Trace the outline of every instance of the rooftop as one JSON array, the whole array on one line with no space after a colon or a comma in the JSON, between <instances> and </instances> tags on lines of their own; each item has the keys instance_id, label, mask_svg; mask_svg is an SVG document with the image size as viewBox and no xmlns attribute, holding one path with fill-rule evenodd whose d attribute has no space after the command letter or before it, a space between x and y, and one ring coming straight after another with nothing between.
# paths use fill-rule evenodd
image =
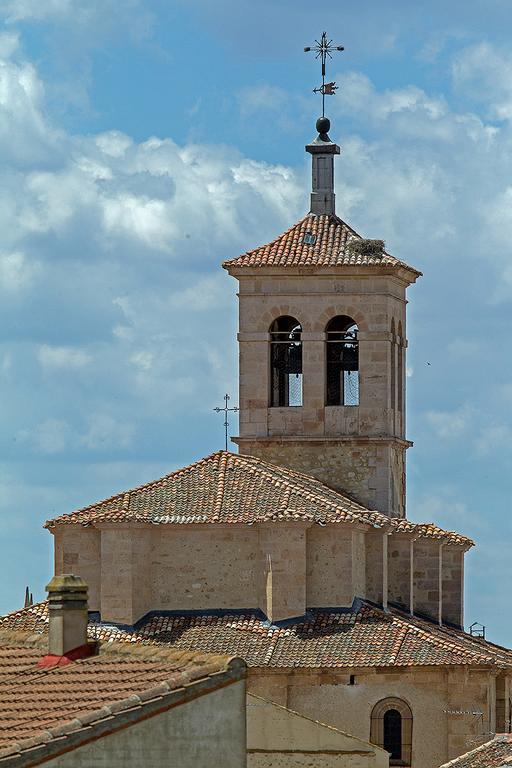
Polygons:
<instances>
[{"instance_id":1,"label":"rooftop","mask_svg":"<svg viewBox=\"0 0 512 768\"><path fill-rule=\"evenodd\" d=\"M348 497L332 489L313 477L248 456L219 451L150 483L124 492L71 513L47 521L46 527L51 529L58 525L75 525L90 526L104 522L166 524L220 523L227 524L277 521L299 521L325 524L356 523L403 533L413 533L422 537L441 539L447 543L469 547L474 544L470 539L455 532L445 531L432 524L414 524L405 519L391 518L367 509Z\"/></svg>"},{"instance_id":2,"label":"rooftop","mask_svg":"<svg viewBox=\"0 0 512 768\"><path fill-rule=\"evenodd\" d=\"M363 247L367 242L337 215L317 215L310 213L269 243L254 249L223 263L224 268L237 267L294 267L303 266L336 267L344 266L359 267L374 267L403 268L419 277L421 273L385 252Z\"/></svg>"},{"instance_id":3,"label":"rooftop","mask_svg":"<svg viewBox=\"0 0 512 768\"><path fill-rule=\"evenodd\" d=\"M91 639L169 646L176 650L194 649L200 652L242 657L250 667L334 668L466 665L512 668L512 651L456 629L405 614L395 609L385 612L364 601L356 600L350 609L328 608L311 609L304 617L271 624L260 612L252 610L175 613L150 613L132 628L92 622L89 629ZM45 602L0 618L0 629L23 630L43 634L47 631L48 614Z\"/></svg>"},{"instance_id":4,"label":"rooftop","mask_svg":"<svg viewBox=\"0 0 512 768\"><path fill-rule=\"evenodd\" d=\"M100 644L98 654L64 666L41 669L36 665L46 651L48 641L45 633L11 631L4 625L0 632L0 765L16 765L27 750L36 757L40 748L47 753L64 751L98 735L97 728L103 734L144 718L152 713L188 700L229 680L241 679L244 675L244 663L225 655L210 655L162 646L120 643Z\"/></svg>"},{"instance_id":5,"label":"rooftop","mask_svg":"<svg viewBox=\"0 0 512 768\"><path fill-rule=\"evenodd\" d=\"M498 734L493 739L478 747L445 764L440 768L499 768L512 765L512 734Z\"/></svg>"}]
</instances>

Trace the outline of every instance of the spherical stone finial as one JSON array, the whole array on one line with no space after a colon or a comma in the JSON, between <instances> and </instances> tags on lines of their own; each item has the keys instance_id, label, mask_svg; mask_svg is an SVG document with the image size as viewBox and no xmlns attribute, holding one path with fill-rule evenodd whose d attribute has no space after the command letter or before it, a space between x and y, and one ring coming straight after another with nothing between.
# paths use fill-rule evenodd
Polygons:
<instances>
[{"instance_id":1,"label":"spherical stone finial","mask_svg":"<svg viewBox=\"0 0 512 768\"><path fill-rule=\"evenodd\" d=\"M330 120L325 116L317 119L316 124L316 129L320 135L327 134L330 129Z\"/></svg>"}]
</instances>

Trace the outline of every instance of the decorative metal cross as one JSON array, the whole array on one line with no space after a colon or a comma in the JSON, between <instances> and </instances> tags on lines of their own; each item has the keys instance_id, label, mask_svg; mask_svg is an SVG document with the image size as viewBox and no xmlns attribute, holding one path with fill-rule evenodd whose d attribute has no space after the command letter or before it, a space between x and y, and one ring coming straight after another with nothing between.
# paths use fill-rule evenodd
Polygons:
<instances>
[{"instance_id":1,"label":"decorative metal cross","mask_svg":"<svg viewBox=\"0 0 512 768\"><path fill-rule=\"evenodd\" d=\"M322 85L314 89L313 92L322 94L322 117L325 117L325 95L333 95L338 87L335 82L325 83L326 67L326 61L327 57L332 58L332 51L343 51L345 47L341 46L333 45L332 40L328 40L326 32L323 32L320 41L315 39L315 45L304 47L304 52L309 52L312 50L316 52L315 58L320 58L321 62L322 78Z\"/></svg>"},{"instance_id":2,"label":"decorative metal cross","mask_svg":"<svg viewBox=\"0 0 512 768\"><path fill-rule=\"evenodd\" d=\"M213 410L218 413L222 411L225 415L225 420L224 424L225 430L225 450L228 451L228 430L229 426L228 415L229 412L235 412L240 411L238 407L229 408L228 405L230 398L229 394L226 393L224 397L225 404L224 407L215 407Z\"/></svg>"}]
</instances>

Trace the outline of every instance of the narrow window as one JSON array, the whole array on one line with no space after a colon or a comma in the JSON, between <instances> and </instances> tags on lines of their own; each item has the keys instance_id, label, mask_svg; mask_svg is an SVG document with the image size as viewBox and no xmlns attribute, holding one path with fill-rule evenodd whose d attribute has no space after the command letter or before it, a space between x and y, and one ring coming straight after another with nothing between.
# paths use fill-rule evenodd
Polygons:
<instances>
[{"instance_id":1,"label":"narrow window","mask_svg":"<svg viewBox=\"0 0 512 768\"><path fill-rule=\"evenodd\" d=\"M398 344L398 408L401 413L403 413L404 407L403 397L404 383L404 342L402 336L402 327L401 322L398 325L398 337L399 335Z\"/></svg>"},{"instance_id":2,"label":"narrow window","mask_svg":"<svg viewBox=\"0 0 512 768\"><path fill-rule=\"evenodd\" d=\"M270 329L271 342L270 349L271 382L270 405L274 407L302 406L302 357L301 326L295 318L288 316L281 316L274 321Z\"/></svg>"},{"instance_id":3,"label":"narrow window","mask_svg":"<svg viewBox=\"0 0 512 768\"><path fill-rule=\"evenodd\" d=\"M391 329L390 354L390 363L391 385L391 409L395 411L396 405L396 344L395 325L394 320L392 320Z\"/></svg>"},{"instance_id":4,"label":"narrow window","mask_svg":"<svg viewBox=\"0 0 512 768\"><path fill-rule=\"evenodd\" d=\"M386 751L390 753L390 760L402 760L402 715L395 709L389 709L384 713L383 724L383 746Z\"/></svg>"},{"instance_id":5,"label":"narrow window","mask_svg":"<svg viewBox=\"0 0 512 768\"><path fill-rule=\"evenodd\" d=\"M389 698L381 701L374 706L371 717L370 741L386 750L390 755L389 762L391 766L410 766L412 758L412 731L413 721L411 709L405 701L397 698Z\"/></svg>"},{"instance_id":6,"label":"narrow window","mask_svg":"<svg viewBox=\"0 0 512 768\"><path fill-rule=\"evenodd\" d=\"M359 356L358 327L352 318L345 316L335 316L326 327L326 405L330 406L334 405L353 406L359 405Z\"/></svg>"}]
</instances>

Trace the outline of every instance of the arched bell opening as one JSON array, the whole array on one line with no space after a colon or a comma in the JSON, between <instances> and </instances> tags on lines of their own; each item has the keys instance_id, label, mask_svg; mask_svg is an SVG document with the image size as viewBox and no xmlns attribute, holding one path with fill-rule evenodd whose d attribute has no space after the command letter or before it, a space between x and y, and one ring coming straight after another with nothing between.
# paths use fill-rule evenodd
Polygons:
<instances>
[{"instance_id":1,"label":"arched bell opening","mask_svg":"<svg viewBox=\"0 0 512 768\"><path fill-rule=\"evenodd\" d=\"M301 339L302 327L296 319L290 316L282 316L274 320L270 328L270 407L290 407L302 405L303 374L302 355L302 343Z\"/></svg>"},{"instance_id":2,"label":"arched bell opening","mask_svg":"<svg viewBox=\"0 0 512 768\"><path fill-rule=\"evenodd\" d=\"M326 406L359 406L359 355L358 326L351 317L340 315L331 319L325 328L326 338Z\"/></svg>"}]
</instances>

